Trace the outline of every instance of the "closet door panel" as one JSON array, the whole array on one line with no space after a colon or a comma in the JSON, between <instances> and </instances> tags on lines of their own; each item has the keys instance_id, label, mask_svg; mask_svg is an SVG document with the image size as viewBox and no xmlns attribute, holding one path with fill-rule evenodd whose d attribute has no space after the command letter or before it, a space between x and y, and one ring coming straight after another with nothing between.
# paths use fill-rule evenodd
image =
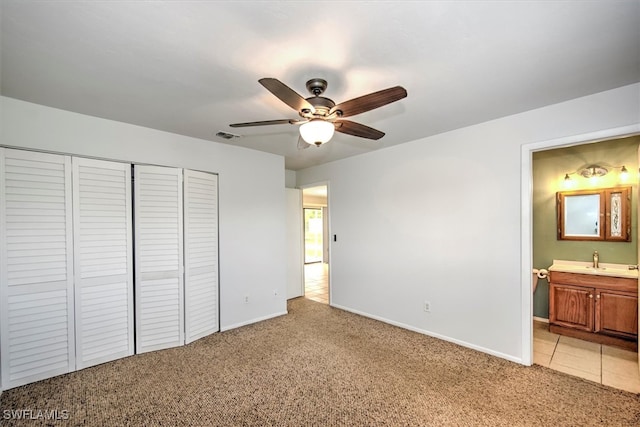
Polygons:
<instances>
[{"instance_id":1,"label":"closet door panel","mask_svg":"<svg viewBox=\"0 0 640 427\"><path fill-rule=\"evenodd\" d=\"M174 168L134 165L134 204L136 279L136 352L140 353L149 351L184 345L184 295L183 272L183 221L182 170Z\"/></svg>"},{"instance_id":2,"label":"closet door panel","mask_svg":"<svg viewBox=\"0 0 640 427\"><path fill-rule=\"evenodd\" d=\"M185 302L186 342L189 343L219 330L218 291L218 212L217 175L200 172L184 170L184 210Z\"/></svg>"},{"instance_id":3,"label":"closet door panel","mask_svg":"<svg viewBox=\"0 0 640 427\"><path fill-rule=\"evenodd\" d=\"M76 367L80 369L133 354L133 301L131 165L113 162L79 158L73 158L74 240L75 257Z\"/></svg>"},{"instance_id":4,"label":"closet door panel","mask_svg":"<svg viewBox=\"0 0 640 427\"><path fill-rule=\"evenodd\" d=\"M2 388L7 389L72 371L75 367L73 269L72 217L71 199L71 157L0 148L0 307L2 378Z\"/></svg>"}]
</instances>

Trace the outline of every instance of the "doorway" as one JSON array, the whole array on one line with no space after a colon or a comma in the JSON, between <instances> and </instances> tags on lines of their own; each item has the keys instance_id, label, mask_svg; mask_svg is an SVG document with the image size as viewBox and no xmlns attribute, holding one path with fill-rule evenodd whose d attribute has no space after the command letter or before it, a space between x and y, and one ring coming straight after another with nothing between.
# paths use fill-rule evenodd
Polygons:
<instances>
[{"instance_id":1,"label":"doorway","mask_svg":"<svg viewBox=\"0 0 640 427\"><path fill-rule=\"evenodd\" d=\"M323 261L323 212L322 208L310 207L303 208L304 220L304 263L307 264L315 263Z\"/></svg>"},{"instance_id":2,"label":"doorway","mask_svg":"<svg viewBox=\"0 0 640 427\"><path fill-rule=\"evenodd\" d=\"M527 276L523 290L523 307L533 311L533 327L531 332L531 317L523 319L523 331L524 343L523 362L527 357L527 333L531 333L533 358L532 362L573 375L618 388L636 392L640 390L637 359L637 354L619 349L549 333L546 313L548 309L540 303L549 299L545 280L539 283L534 299L531 293L531 267L547 268L557 255L579 259L581 254L572 254L566 244L559 249L555 240L536 231L536 227L545 228L542 217L555 216L555 199L550 197L551 202L544 202L546 194L561 190L566 183L560 180L565 173L567 159L577 157L581 159L595 156L607 160L617 155L624 155L627 159L634 156L637 142L629 141L631 135L638 135L637 129L615 129L606 135L600 134L595 137L570 138L523 146L523 218L533 227L527 230L523 228L523 271ZM635 264L631 255L625 257L618 247L605 249L607 255L623 264ZM607 188L620 184L612 181L596 184ZM534 208L546 210L543 215L532 212ZM532 244L534 235L538 240L537 245ZM614 179L613 173L605 179ZM626 137L628 144L622 143ZM550 205L544 209L543 203Z\"/></svg>"},{"instance_id":3,"label":"doorway","mask_svg":"<svg viewBox=\"0 0 640 427\"><path fill-rule=\"evenodd\" d=\"M304 297L324 304L329 304L329 237L328 204L328 187L326 183L302 189L304 234Z\"/></svg>"}]
</instances>

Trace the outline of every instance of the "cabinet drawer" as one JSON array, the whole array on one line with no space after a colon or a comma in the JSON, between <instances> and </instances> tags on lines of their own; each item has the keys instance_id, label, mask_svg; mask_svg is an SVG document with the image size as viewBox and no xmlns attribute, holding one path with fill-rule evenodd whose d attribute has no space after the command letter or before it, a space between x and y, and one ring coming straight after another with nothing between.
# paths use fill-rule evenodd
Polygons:
<instances>
[{"instance_id":1,"label":"cabinet drawer","mask_svg":"<svg viewBox=\"0 0 640 427\"><path fill-rule=\"evenodd\" d=\"M608 276L603 276L588 274L568 273L564 272L552 271L550 274L550 282L559 283L579 286L592 287L633 293L637 294L638 290L638 280L631 278L624 278Z\"/></svg>"}]
</instances>

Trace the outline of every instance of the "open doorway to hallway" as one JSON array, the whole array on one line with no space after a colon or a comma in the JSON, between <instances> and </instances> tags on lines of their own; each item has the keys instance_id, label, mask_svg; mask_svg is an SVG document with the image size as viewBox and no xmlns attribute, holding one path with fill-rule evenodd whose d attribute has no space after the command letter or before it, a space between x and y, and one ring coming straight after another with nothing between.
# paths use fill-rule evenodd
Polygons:
<instances>
[{"instance_id":1,"label":"open doorway to hallway","mask_svg":"<svg viewBox=\"0 0 640 427\"><path fill-rule=\"evenodd\" d=\"M325 304L329 304L329 234L327 185L320 185L302 189L304 230L304 271L305 297Z\"/></svg>"}]
</instances>

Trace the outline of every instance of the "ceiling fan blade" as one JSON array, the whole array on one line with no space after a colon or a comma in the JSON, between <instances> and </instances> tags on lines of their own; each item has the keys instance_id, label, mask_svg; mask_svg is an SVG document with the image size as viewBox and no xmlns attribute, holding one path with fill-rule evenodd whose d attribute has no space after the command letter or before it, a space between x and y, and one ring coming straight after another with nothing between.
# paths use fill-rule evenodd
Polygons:
<instances>
[{"instance_id":1,"label":"ceiling fan blade","mask_svg":"<svg viewBox=\"0 0 640 427\"><path fill-rule=\"evenodd\" d=\"M261 126L265 125L286 124L292 124L297 123L297 121L288 119L281 119L279 120L275 120L261 121L241 123L230 124L229 126L232 127L240 127Z\"/></svg>"},{"instance_id":2,"label":"ceiling fan blade","mask_svg":"<svg viewBox=\"0 0 640 427\"><path fill-rule=\"evenodd\" d=\"M402 86L396 86L346 101L335 106L331 109L329 115L339 111L343 112L339 116L344 117L348 117L369 111L399 100L407 96L407 92Z\"/></svg>"},{"instance_id":3,"label":"ceiling fan blade","mask_svg":"<svg viewBox=\"0 0 640 427\"><path fill-rule=\"evenodd\" d=\"M290 107L299 112L306 109L312 113L316 111L313 106L303 97L280 81L274 78L261 78L259 81L265 88Z\"/></svg>"},{"instance_id":4,"label":"ceiling fan blade","mask_svg":"<svg viewBox=\"0 0 640 427\"><path fill-rule=\"evenodd\" d=\"M339 132L355 136L375 140L377 140L383 137L385 133L378 130L359 123L347 120L337 120L334 122L335 130Z\"/></svg>"}]
</instances>

